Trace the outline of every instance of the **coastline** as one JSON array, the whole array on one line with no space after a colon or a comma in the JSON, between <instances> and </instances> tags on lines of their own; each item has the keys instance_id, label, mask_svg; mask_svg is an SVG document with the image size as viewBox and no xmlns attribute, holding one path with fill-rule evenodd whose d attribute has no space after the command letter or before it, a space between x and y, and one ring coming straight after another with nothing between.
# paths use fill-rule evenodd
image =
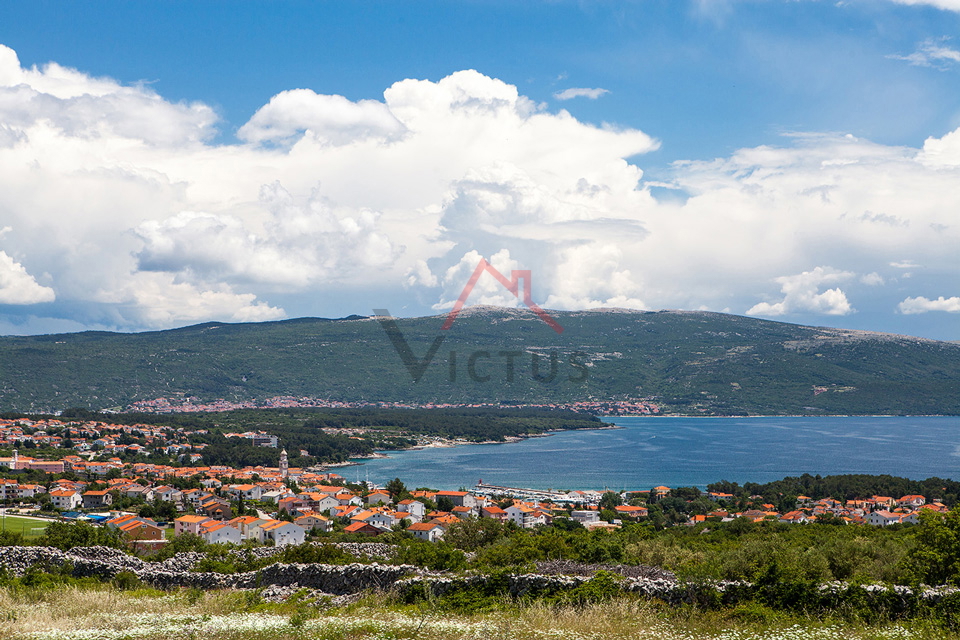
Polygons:
<instances>
[{"instance_id":1,"label":"coastline","mask_svg":"<svg viewBox=\"0 0 960 640\"><path fill-rule=\"evenodd\" d=\"M625 427L613 424L604 424L604 426L579 429L552 429L542 433L534 433L515 436L505 436L503 440L472 441L435 437L432 442L413 445L408 447L392 450L380 450L368 455L355 456L344 462L319 464L314 466L319 469L339 468L363 465L365 460L390 458L390 452L453 448L461 446L484 445L499 445L515 443L532 438L544 438L555 434L576 431L592 431L625 429Z\"/></svg>"}]
</instances>

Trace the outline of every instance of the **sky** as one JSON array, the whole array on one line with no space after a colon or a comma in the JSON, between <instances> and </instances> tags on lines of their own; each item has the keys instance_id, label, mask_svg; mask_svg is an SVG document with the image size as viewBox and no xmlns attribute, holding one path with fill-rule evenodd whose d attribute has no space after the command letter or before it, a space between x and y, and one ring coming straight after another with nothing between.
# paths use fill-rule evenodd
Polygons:
<instances>
[{"instance_id":1,"label":"sky","mask_svg":"<svg viewBox=\"0 0 960 640\"><path fill-rule=\"evenodd\" d=\"M551 0L433 2L101 2L89 3L17 2L0 4L0 334L15 335L91 330L145 331L212 321L251 322L310 316L339 317L387 308L395 316L435 315L450 310L481 258L503 273L530 269L534 302L547 309L621 308L710 310L782 321L960 341L960 0ZM519 304L487 274L469 297L469 304Z\"/></svg>"}]
</instances>

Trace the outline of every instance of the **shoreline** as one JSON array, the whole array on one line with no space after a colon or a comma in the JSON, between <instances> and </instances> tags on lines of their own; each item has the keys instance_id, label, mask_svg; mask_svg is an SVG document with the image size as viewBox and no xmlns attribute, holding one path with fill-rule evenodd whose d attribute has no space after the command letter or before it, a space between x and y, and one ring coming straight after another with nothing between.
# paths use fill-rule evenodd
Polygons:
<instances>
[{"instance_id":1,"label":"shoreline","mask_svg":"<svg viewBox=\"0 0 960 640\"><path fill-rule=\"evenodd\" d=\"M397 452L420 451L430 449L442 449L478 445L499 445L510 444L533 438L544 438L559 433L578 431L616 430L626 428L615 424L606 424L599 427L576 429L552 429L542 433L535 433L516 436L505 436L503 440L488 440L479 442L438 438L433 442L425 444L418 444L396 450L380 450L368 455L356 456L345 462L314 465L318 468L339 468L355 466L362 466L366 460L390 458L390 452Z\"/></svg>"}]
</instances>

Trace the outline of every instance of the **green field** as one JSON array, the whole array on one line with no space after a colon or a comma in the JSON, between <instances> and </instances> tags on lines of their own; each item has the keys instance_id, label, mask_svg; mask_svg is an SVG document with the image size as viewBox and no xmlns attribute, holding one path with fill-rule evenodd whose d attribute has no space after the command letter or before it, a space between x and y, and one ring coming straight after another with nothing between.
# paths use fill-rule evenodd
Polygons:
<instances>
[{"instance_id":1,"label":"green field","mask_svg":"<svg viewBox=\"0 0 960 640\"><path fill-rule=\"evenodd\" d=\"M42 534L49 522L15 516L7 515L0 519L0 529L13 532L20 533L27 539L32 539L39 538Z\"/></svg>"}]
</instances>

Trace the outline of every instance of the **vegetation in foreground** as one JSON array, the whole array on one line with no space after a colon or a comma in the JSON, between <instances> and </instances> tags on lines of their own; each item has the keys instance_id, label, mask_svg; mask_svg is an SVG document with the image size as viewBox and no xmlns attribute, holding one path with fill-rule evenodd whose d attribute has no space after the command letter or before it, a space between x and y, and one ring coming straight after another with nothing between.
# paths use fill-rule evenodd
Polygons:
<instances>
[{"instance_id":1,"label":"vegetation in foreground","mask_svg":"<svg viewBox=\"0 0 960 640\"><path fill-rule=\"evenodd\" d=\"M960 638L960 633L929 619L894 623L778 613L761 606L751 604L722 610L707 610L693 606L675 608L638 598L621 598L585 604L505 603L496 610L470 614L445 610L430 602L407 606L387 598L372 595L340 608L295 597L281 604L264 603L257 592L205 592L189 589L171 593L139 588L126 590L118 586L73 586L56 589L12 587L0 588L0 613L3 617L4 636L13 640L165 640L174 637L202 640L270 640L396 638L463 639L605 638L722 639L728 640L814 638L819 640L864 639L907 639L944 640Z\"/></svg>"}]
</instances>

